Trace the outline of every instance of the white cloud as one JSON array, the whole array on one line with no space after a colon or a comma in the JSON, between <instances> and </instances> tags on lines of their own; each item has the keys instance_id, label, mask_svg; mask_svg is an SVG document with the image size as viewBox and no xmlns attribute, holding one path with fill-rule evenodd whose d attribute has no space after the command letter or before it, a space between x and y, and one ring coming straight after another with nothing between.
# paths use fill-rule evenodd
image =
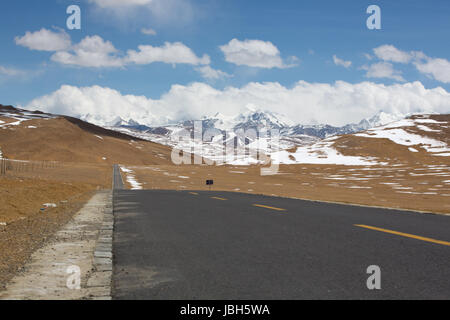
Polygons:
<instances>
[{"instance_id":1,"label":"white cloud","mask_svg":"<svg viewBox=\"0 0 450 320\"><path fill-rule=\"evenodd\" d=\"M157 36L157 32L154 29L148 28L142 28L141 31L142 34L155 36L156 34Z\"/></svg>"},{"instance_id":2,"label":"white cloud","mask_svg":"<svg viewBox=\"0 0 450 320\"><path fill-rule=\"evenodd\" d=\"M430 58L426 57L426 62L416 62L415 65L419 72L426 74L441 82L446 83L450 83L450 61L445 59L437 58Z\"/></svg>"},{"instance_id":3,"label":"white cloud","mask_svg":"<svg viewBox=\"0 0 450 320\"><path fill-rule=\"evenodd\" d=\"M442 58L433 58L429 57L424 53L420 51L416 51L406 52L398 49L391 45L384 45L374 49L375 54L380 60L402 63L412 63L420 73L425 74L438 81L445 83L450 83L450 61Z\"/></svg>"},{"instance_id":4,"label":"white cloud","mask_svg":"<svg viewBox=\"0 0 450 320\"><path fill-rule=\"evenodd\" d=\"M376 63L369 66L363 66L362 68L363 70L367 70L366 77L369 78L386 78L393 79L399 81L405 81L405 79L401 76L401 72L394 69L393 65L391 63L385 62L379 62L381 63Z\"/></svg>"},{"instance_id":5,"label":"white cloud","mask_svg":"<svg viewBox=\"0 0 450 320\"><path fill-rule=\"evenodd\" d=\"M123 66L123 60L116 56L117 50L110 41L105 41L99 36L87 36L78 44L72 47L70 51L60 51L55 53L51 58L54 61L62 64L86 67L119 67Z\"/></svg>"},{"instance_id":6,"label":"white cloud","mask_svg":"<svg viewBox=\"0 0 450 320\"><path fill-rule=\"evenodd\" d=\"M34 32L27 31L24 36L15 38L15 44L23 46L29 48L30 50L47 51L57 51L64 50L68 49L71 45L71 40L69 35L63 30L56 32L42 28L41 30Z\"/></svg>"},{"instance_id":7,"label":"white cloud","mask_svg":"<svg viewBox=\"0 0 450 320\"><path fill-rule=\"evenodd\" d=\"M220 70L214 69L207 65L208 66L203 66L196 69L201 74L203 78L211 80L218 80L220 79L232 77L233 76L229 74Z\"/></svg>"},{"instance_id":8,"label":"white cloud","mask_svg":"<svg viewBox=\"0 0 450 320\"><path fill-rule=\"evenodd\" d=\"M171 43L167 42L161 47L155 47L148 45L142 45L138 47L140 51L128 50L126 61L131 63L142 64L147 64L157 62L161 62L173 64L184 63L184 64L201 65L209 64L211 61L208 55L204 55L203 57L198 57L191 49L180 42Z\"/></svg>"},{"instance_id":9,"label":"white cloud","mask_svg":"<svg viewBox=\"0 0 450 320\"><path fill-rule=\"evenodd\" d=\"M182 43L179 42L173 43L166 42L163 47L154 47L150 45L142 45L138 46L139 51L129 50L127 53L126 61L130 63L141 64L147 64L157 62L161 62L171 64L180 64L203 65L210 64L210 57L206 55L199 57L188 47Z\"/></svg>"},{"instance_id":10,"label":"white cloud","mask_svg":"<svg viewBox=\"0 0 450 320\"><path fill-rule=\"evenodd\" d=\"M268 41L267 42L259 40L247 40L241 41L237 39L233 39L227 44L219 47L224 54L226 61L240 66L244 65L246 66L271 69L272 68L285 68L292 67L295 65L286 65L281 58L279 49L275 45Z\"/></svg>"},{"instance_id":11,"label":"white cloud","mask_svg":"<svg viewBox=\"0 0 450 320\"><path fill-rule=\"evenodd\" d=\"M350 61L346 61L339 58L335 55L333 55L333 60L335 64L335 65L342 66L346 68L349 68L352 64L352 62Z\"/></svg>"},{"instance_id":12,"label":"white cloud","mask_svg":"<svg viewBox=\"0 0 450 320\"><path fill-rule=\"evenodd\" d=\"M427 89L419 82L389 85L377 84L370 82L352 84L341 81L331 84L300 81L291 88L284 87L278 83L250 83L240 88L228 87L220 91L204 83L194 83L186 86L175 85L157 100L150 99L142 96L124 95L115 90L97 86L81 88L70 86L62 86L59 90L30 102L27 107L55 113L83 117L89 121L99 124L104 124L113 120L118 116L127 120L131 118L147 125L165 124L174 121L190 119L198 119L205 115L211 116L218 112L227 115L235 115L246 110L247 105L254 105L263 110L274 111L285 115L296 123L328 123L332 125L342 125L352 122L357 122L364 118L372 116L380 110L387 112L404 114L418 112L450 113L450 93L442 88Z\"/></svg>"},{"instance_id":13,"label":"white cloud","mask_svg":"<svg viewBox=\"0 0 450 320\"><path fill-rule=\"evenodd\" d=\"M56 52L50 57L52 61L65 65L100 68L107 67L123 67L130 64L148 64L159 62L170 64L179 64L206 65L210 64L210 57L206 54L199 58L189 47L180 42L171 43L167 42L162 47L156 47L149 45L142 45L138 46L138 51L129 49L126 55L120 53L110 41L105 40L101 37L97 35L84 37L78 44L71 45L71 40L69 35L64 32L56 33L44 29L33 33L28 32L24 37L16 39L17 44L25 45L31 49L38 50L42 50L45 42L46 47L46 51L52 51ZM57 42L57 39L64 41ZM44 38L44 42L39 42Z\"/></svg>"},{"instance_id":14,"label":"white cloud","mask_svg":"<svg viewBox=\"0 0 450 320\"><path fill-rule=\"evenodd\" d=\"M411 53L406 52L402 51L391 45L383 45L379 47L378 47L373 50L376 56L377 57L382 60L387 61L399 63L408 63L412 60L413 56Z\"/></svg>"}]
</instances>

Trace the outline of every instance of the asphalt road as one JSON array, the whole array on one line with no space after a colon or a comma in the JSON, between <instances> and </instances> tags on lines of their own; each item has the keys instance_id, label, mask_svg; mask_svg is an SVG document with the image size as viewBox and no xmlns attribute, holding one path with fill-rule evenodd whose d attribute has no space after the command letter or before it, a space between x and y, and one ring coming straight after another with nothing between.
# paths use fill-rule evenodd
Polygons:
<instances>
[{"instance_id":1,"label":"asphalt road","mask_svg":"<svg viewBox=\"0 0 450 320\"><path fill-rule=\"evenodd\" d=\"M114 165L113 170L113 189L116 190L120 190L124 189L124 186L120 171L120 169L118 165Z\"/></svg>"},{"instance_id":2,"label":"asphalt road","mask_svg":"<svg viewBox=\"0 0 450 320\"><path fill-rule=\"evenodd\" d=\"M117 190L114 199L115 217L113 299L207 299L450 299L450 242L450 221L450 217L418 213L324 203L224 192L131 191ZM379 266L381 271L381 290L369 290L366 283L369 276L366 269L372 265Z\"/></svg>"}]
</instances>

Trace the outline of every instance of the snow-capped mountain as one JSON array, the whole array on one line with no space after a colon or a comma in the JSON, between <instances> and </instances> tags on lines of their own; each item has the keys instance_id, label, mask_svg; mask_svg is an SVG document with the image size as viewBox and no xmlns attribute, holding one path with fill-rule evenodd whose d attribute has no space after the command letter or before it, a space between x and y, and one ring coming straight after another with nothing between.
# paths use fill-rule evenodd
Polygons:
<instances>
[{"instance_id":1,"label":"snow-capped mountain","mask_svg":"<svg viewBox=\"0 0 450 320\"><path fill-rule=\"evenodd\" d=\"M235 117L230 117L219 113L211 117L205 117L198 121L192 120L180 122L172 125L159 127L149 127L138 124L134 121L124 121L118 118L111 129L146 140L176 148L188 152L192 152L212 160L217 161L226 155L225 163L241 164L249 162L245 155L251 150L268 154L273 154L280 150L287 150L301 147L306 148L315 144L324 139L343 134L351 134L389 123L404 118L404 115L394 115L380 112L368 119L364 119L357 124L350 124L340 127L336 127L329 125L293 125L289 120L278 114L259 110L250 110ZM280 133L275 139L270 134L273 129ZM198 134L198 130L202 130L203 136Z\"/></svg>"},{"instance_id":2,"label":"snow-capped mountain","mask_svg":"<svg viewBox=\"0 0 450 320\"><path fill-rule=\"evenodd\" d=\"M293 124L290 121L280 114L266 111L248 109L247 111L234 117L228 116L218 113L212 117L203 117L201 120L203 124L203 128L210 129L217 129L223 131L232 131L253 129L259 131L263 129L268 130L276 129L281 130L289 127ZM193 126L194 122L193 120L183 122L183 126Z\"/></svg>"},{"instance_id":3,"label":"snow-capped mountain","mask_svg":"<svg viewBox=\"0 0 450 320\"><path fill-rule=\"evenodd\" d=\"M350 134L366 130L372 128L380 126L403 119L409 115L395 114L389 114L381 111L374 115L373 117L361 120L358 124L348 124L341 127L337 127L329 125L298 125L291 127L288 131L288 135L296 135L300 134L305 135L312 136L320 138L325 138L336 135Z\"/></svg>"},{"instance_id":4,"label":"snow-capped mountain","mask_svg":"<svg viewBox=\"0 0 450 320\"><path fill-rule=\"evenodd\" d=\"M250 129L261 130L261 129L270 130L274 129L281 130L289 127L293 124L287 119L286 119L281 115L276 113L258 110L253 112L249 111L238 116L234 120L238 123L234 126L234 130L238 130L241 129L246 130Z\"/></svg>"},{"instance_id":5,"label":"snow-capped mountain","mask_svg":"<svg viewBox=\"0 0 450 320\"><path fill-rule=\"evenodd\" d=\"M125 121L119 117L109 124L108 127L117 128L123 128L140 131L145 133L167 135L175 134L182 130L190 132L193 136L194 126L201 122L201 126L204 131L208 130L209 134L213 136L220 135L224 135L228 132L244 132L252 129L258 132L265 131L278 130L284 138L304 136L323 139L334 135L351 134L387 124L396 121L401 120L409 115L399 114L391 114L381 111L370 118L364 119L356 124L350 124L340 127L332 126L327 124L309 125L293 124L290 120L279 114L271 112L259 110L249 110L235 117L228 116L218 113L212 117L204 117L200 120L192 120L184 121L171 125L160 127L150 127L143 125L132 119Z\"/></svg>"},{"instance_id":6,"label":"snow-capped mountain","mask_svg":"<svg viewBox=\"0 0 450 320\"><path fill-rule=\"evenodd\" d=\"M116 127L127 126L132 127L136 126L140 126L142 124L140 124L136 121L132 119L130 119L127 121L121 118L122 117L118 117L114 119L114 120L107 123L107 126Z\"/></svg>"}]
</instances>

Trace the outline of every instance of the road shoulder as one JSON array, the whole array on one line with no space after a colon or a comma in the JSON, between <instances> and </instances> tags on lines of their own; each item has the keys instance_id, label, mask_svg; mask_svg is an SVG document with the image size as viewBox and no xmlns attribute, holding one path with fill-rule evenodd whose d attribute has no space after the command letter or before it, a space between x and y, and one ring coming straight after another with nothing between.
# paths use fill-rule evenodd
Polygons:
<instances>
[{"instance_id":1,"label":"road shoulder","mask_svg":"<svg viewBox=\"0 0 450 320\"><path fill-rule=\"evenodd\" d=\"M7 286L6 290L0 293L0 299L9 300L65 300L88 299L111 299L112 253L113 216L112 211L112 191L99 191L91 199L74 217L67 225L60 230L48 244L35 252L20 274L16 275ZM78 273L80 280L80 285L77 289L77 281Z\"/></svg>"}]
</instances>

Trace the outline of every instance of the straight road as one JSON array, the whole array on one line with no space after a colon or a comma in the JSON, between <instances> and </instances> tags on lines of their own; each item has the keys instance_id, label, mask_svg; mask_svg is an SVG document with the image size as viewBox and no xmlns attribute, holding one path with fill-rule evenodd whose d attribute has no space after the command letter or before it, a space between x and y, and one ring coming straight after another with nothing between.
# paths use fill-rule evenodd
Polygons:
<instances>
[{"instance_id":1,"label":"straight road","mask_svg":"<svg viewBox=\"0 0 450 320\"><path fill-rule=\"evenodd\" d=\"M450 217L392 210L341 205L244 194L219 192L137 191L117 190L114 201L115 214L113 299L321 299L450 299ZM367 285L367 268L373 264L381 268L381 290L368 290Z\"/></svg>"},{"instance_id":2,"label":"straight road","mask_svg":"<svg viewBox=\"0 0 450 320\"><path fill-rule=\"evenodd\" d=\"M120 190L124 189L124 186L120 171L120 169L119 165L114 165L113 170L113 190Z\"/></svg>"}]
</instances>

